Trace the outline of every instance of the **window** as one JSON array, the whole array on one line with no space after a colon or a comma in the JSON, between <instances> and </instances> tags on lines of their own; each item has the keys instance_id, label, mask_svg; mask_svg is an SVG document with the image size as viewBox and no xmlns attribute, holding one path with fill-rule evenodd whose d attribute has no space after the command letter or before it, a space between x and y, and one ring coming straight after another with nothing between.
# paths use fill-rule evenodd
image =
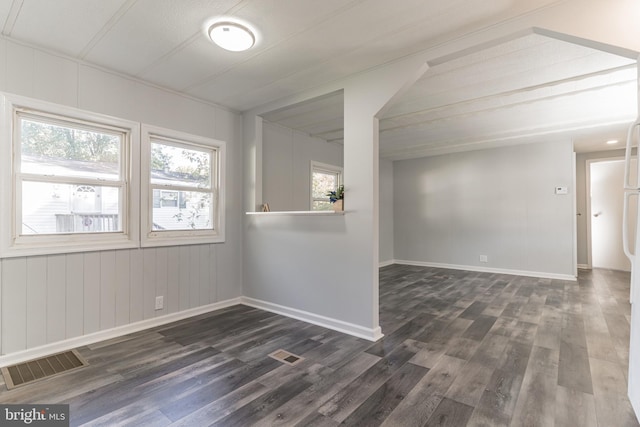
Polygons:
<instances>
[{"instance_id":1,"label":"window","mask_svg":"<svg viewBox=\"0 0 640 427\"><path fill-rule=\"evenodd\" d=\"M133 140L137 135L137 124L42 102L7 96L4 98L6 123L10 123L3 135L12 144L2 144L3 205L12 207L11 212L2 212L2 228L12 232L3 234L1 251L3 256L12 256L137 246L136 230L132 230L131 211L131 179L129 169Z\"/></svg>"},{"instance_id":2,"label":"window","mask_svg":"<svg viewBox=\"0 0 640 427\"><path fill-rule=\"evenodd\" d=\"M224 207L223 188L225 146L224 142L150 126L143 126L142 178L144 183L143 188L143 246L152 246L173 245L181 243L207 243L224 241Z\"/></svg>"},{"instance_id":3,"label":"window","mask_svg":"<svg viewBox=\"0 0 640 427\"><path fill-rule=\"evenodd\" d=\"M332 210L332 206L327 195L328 192L337 190L342 182L342 168L337 166L330 165L312 161L311 164L311 211Z\"/></svg>"}]
</instances>

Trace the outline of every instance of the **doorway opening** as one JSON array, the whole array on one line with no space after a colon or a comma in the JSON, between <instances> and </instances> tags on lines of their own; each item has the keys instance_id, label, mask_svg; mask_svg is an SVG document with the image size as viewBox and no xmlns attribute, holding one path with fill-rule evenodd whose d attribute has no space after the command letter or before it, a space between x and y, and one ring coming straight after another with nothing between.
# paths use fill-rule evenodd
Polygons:
<instances>
[{"instance_id":1,"label":"doorway opening","mask_svg":"<svg viewBox=\"0 0 640 427\"><path fill-rule=\"evenodd\" d=\"M631 265L623 250L622 234L623 216L623 203L624 193L622 184L624 179L624 158L609 158L607 159L596 159L587 161L586 171L587 175L587 222L588 264L589 268L600 268L624 271L631 271ZM628 225L631 237L635 235L635 221L630 220L636 217L637 206L630 206L628 218ZM632 158L631 169L632 176L636 174L637 166L637 161ZM633 245L633 238L629 243ZM633 246L630 251L634 251ZM635 176L631 177L635 180Z\"/></svg>"}]
</instances>

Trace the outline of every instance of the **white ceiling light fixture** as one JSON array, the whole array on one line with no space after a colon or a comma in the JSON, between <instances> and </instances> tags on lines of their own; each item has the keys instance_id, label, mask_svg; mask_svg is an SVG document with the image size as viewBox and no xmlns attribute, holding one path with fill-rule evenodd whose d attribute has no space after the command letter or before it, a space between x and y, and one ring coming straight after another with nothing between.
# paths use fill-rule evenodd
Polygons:
<instances>
[{"instance_id":1,"label":"white ceiling light fixture","mask_svg":"<svg viewBox=\"0 0 640 427\"><path fill-rule=\"evenodd\" d=\"M620 141L614 139L606 141L606 144L611 145L617 144Z\"/></svg>"},{"instance_id":2,"label":"white ceiling light fixture","mask_svg":"<svg viewBox=\"0 0 640 427\"><path fill-rule=\"evenodd\" d=\"M226 21L221 21L210 26L208 30L208 35L212 41L223 49L235 52L245 51L251 48L255 43L255 35L250 29L243 25L234 22Z\"/></svg>"}]
</instances>

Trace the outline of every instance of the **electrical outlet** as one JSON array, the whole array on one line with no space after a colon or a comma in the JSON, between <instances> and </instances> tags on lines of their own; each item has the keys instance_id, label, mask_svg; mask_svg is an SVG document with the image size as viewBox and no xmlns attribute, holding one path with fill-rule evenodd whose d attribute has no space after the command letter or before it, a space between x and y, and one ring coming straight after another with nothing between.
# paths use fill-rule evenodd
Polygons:
<instances>
[{"instance_id":1,"label":"electrical outlet","mask_svg":"<svg viewBox=\"0 0 640 427\"><path fill-rule=\"evenodd\" d=\"M486 255L479 255L479 262L486 263L488 262L488 256Z\"/></svg>"},{"instance_id":2,"label":"electrical outlet","mask_svg":"<svg viewBox=\"0 0 640 427\"><path fill-rule=\"evenodd\" d=\"M155 303L155 310L162 310L163 308L163 296L156 296Z\"/></svg>"}]
</instances>

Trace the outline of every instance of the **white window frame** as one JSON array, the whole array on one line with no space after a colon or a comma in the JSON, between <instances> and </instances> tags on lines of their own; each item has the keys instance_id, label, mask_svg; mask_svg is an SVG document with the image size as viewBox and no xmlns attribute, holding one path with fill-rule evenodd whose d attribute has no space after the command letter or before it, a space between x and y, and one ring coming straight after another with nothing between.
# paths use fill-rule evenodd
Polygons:
<instances>
[{"instance_id":1,"label":"white window frame","mask_svg":"<svg viewBox=\"0 0 640 427\"><path fill-rule=\"evenodd\" d=\"M3 124L0 136L0 184L2 207L0 211L0 258L128 248L139 247L139 228L138 224L139 210L139 182L136 174L132 173L132 165L139 164L139 141L140 127L138 123L51 103L13 95L0 94ZM21 181L21 175L17 172L16 163L20 160L19 121L19 114L36 118L62 121L68 124L98 129L109 129L123 134L121 176L119 181L95 182L95 185L117 186L121 188L122 232L107 232L31 235L21 235ZM50 182L72 183L73 179L54 177L43 181ZM82 184L89 180L82 179L77 182Z\"/></svg>"},{"instance_id":2,"label":"white window frame","mask_svg":"<svg viewBox=\"0 0 640 427\"><path fill-rule=\"evenodd\" d=\"M338 178L337 183L338 188L343 182L343 169L342 167L315 161L310 161L309 187L309 191L310 201L309 210L313 212L313 205L314 201L329 201L329 196L321 199L313 197L313 176L314 172L325 172L333 174L337 174Z\"/></svg>"},{"instance_id":3,"label":"white window frame","mask_svg":"<svg viewBox=\"0 0 640 427\"><path fill-rule=\"evenodd\" d=\"M141 135L141 247L147 247L185 245L190 244L220 243L225 241L225 186L226 164L226 143L222 141L155 126L142 124ZM166 141L171 145L199 148L213 149L216 154L213 159L215 163L211 165L213 173L211 177L213 216L213 230L208 229L190 230L153 230L152 226L153 202L153 188L151 184L151 145L153 139ZM169 186L167 190L173 190Z\"/></svg>"}]
</instances>

